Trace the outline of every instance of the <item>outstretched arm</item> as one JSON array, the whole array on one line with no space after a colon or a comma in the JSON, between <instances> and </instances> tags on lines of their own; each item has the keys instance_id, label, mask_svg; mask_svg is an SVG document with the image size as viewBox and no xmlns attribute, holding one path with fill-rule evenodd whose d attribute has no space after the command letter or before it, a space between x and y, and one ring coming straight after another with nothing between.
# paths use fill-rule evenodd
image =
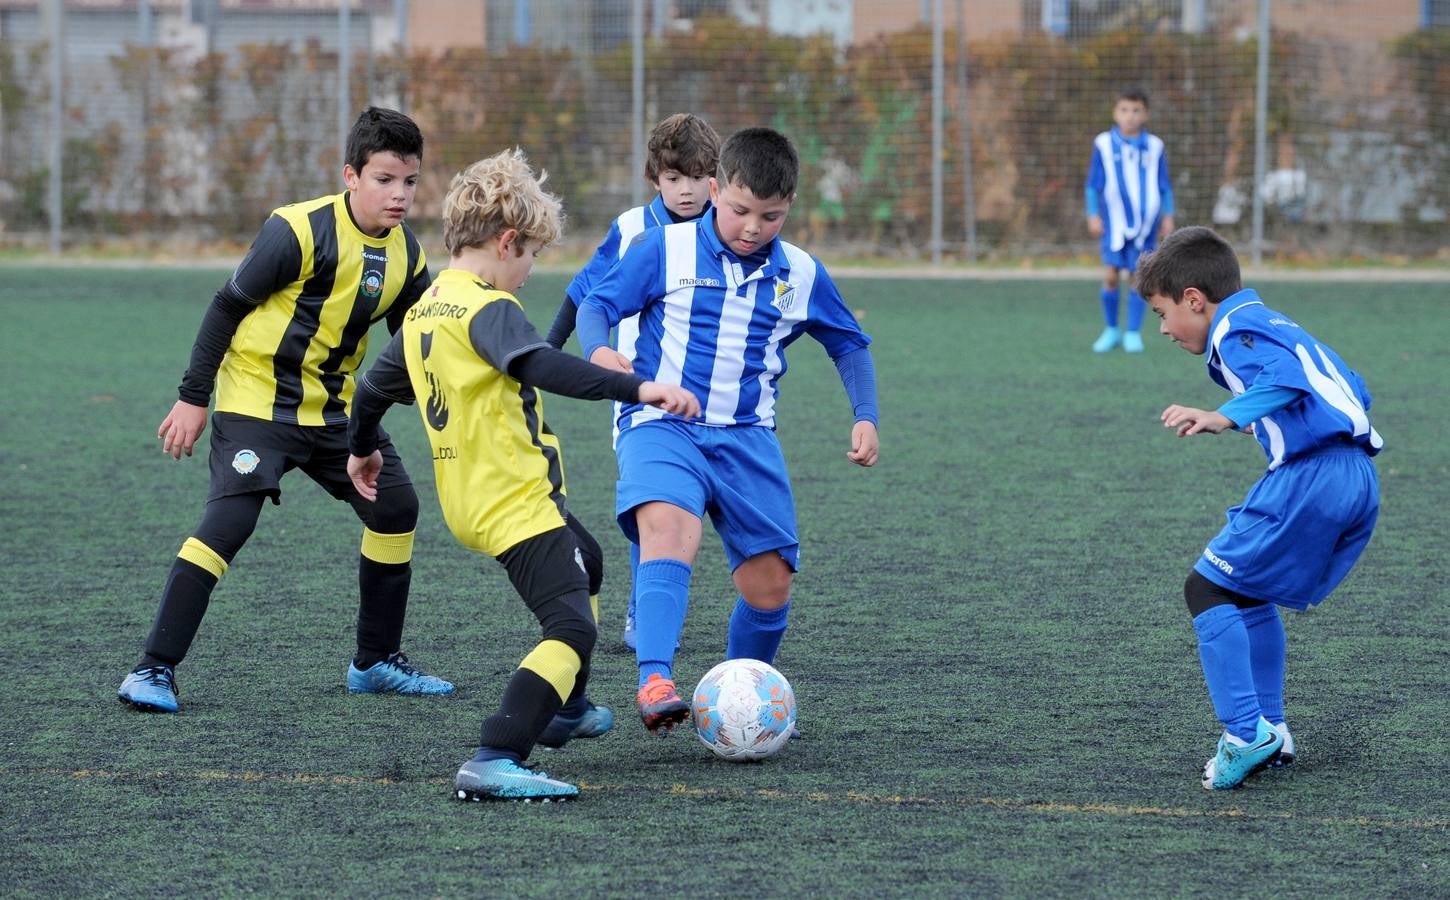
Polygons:
<instances>
[{"instance_id":1,"label":"outstretched arm","mask_svg":"<svg viewBox=\"0 0 1450 900\"><path fill-rule=\"evenodd\" d=\"M879 439L877 431L878 415L876 381L873 359L868 347L860 347L834 360L848 397L851 402L856 421L851 433L851 449L846 456L853 462L864 467L874 466L879 456Z\"/></svg>"}]
</instances>

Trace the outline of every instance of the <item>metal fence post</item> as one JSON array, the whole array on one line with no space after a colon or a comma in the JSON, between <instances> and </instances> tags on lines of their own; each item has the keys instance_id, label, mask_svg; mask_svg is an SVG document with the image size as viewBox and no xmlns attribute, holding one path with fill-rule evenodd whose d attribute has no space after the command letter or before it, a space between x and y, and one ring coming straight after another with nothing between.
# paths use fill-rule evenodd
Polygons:
<instances>
[{"instance_id":1,"label":"metal fence post","mask_svg":"<svg viewBox=\"0 0 1450 900\"><path fill-rule=\"evenodd\" d=\"M350 0L339 0L338 14L339 32L338 73L338 107L337 118L340 160L346 165L347 138L351 122L350 78L349 74L351 66L350 39Z\"/></svg>"},{"instance_id":2,"label":"metal fence post","mask_svg":"<svg viewBox=\"0 0 1450 900\"><path fill-rule=\"evenodd\" d=\"M50 112L51 126L48 150L49 175L47 204L49 212L49 249L52 256L62 253L63 180L64 64L64 0L50 0L46 7L50 12L49 33L51 47L50 60Z\"/></svg>"},{"instance_id":3,"label":"metal fence post","mask_svg":"<svg viewBox=\"0 0 1450 900\"><path fill-rule=\"evenodd\" d=\"M964 187L963 191L966 256L968 262L975 262L977 258L976 223L975 200L970 108L968 89L966 19L965 8L967 0L958 0L958 53L957 80L960 103L960 133Z\"/></svg>"},{"instance_id":4,"label":"metal fence post","mask_svg":"<svg viewBox=\"0 0 1450 900\"><path fill-rule=\"evenodd\" d=\"M633 176L630 180L631 186L631 203L636 206L644 204L644 184L640 175L645 167L644 96L644 50L645 46L644 21L644 0L632 0L631 36L632 40L631 117Z\"/></svg>"},{"instance_id":5,"label":"metal fence post","mask_svg":"<svg viewBox=\"0 0 1450 900\"><path fill-rule=\"evenodd\" d=\"M943 219L944 91L944 0L934 0L932 7L932 66L931 201L931 258L933 265L941 265L943 252Z\"/></svg>"},{"instance_id":6,"label":"metal fence post","mask_svg":"<svg viewBox=\"0 0 1450 900\"><path fill-rule=\"evenodd\" d=\"M1254 184L1252 198L1252 262L1255 266L1262 265L1264 244L1264 186L1266 175L1268 82L1269 74L1270 18L1270 0L1258 0L1258 57L1257 61L1254 166Z\"/></svg>"}]
</instances>

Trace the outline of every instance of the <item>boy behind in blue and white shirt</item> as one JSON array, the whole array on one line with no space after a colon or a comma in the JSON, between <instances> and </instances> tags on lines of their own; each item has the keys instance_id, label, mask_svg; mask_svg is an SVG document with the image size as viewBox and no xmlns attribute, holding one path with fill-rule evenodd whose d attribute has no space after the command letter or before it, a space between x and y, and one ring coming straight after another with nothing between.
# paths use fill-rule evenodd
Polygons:
<instances>
[{"instance_id":1,"label":"boy behind in blue and white shirt","mask_svg":"<svg viewBox=\"0 0 1450 900\"><path fill-rule=\"evenodd\" d=\"M710 208L709 183L719 161L720 137L708 123L693 114L681 113L665 118L651 130L644 176L659 193L648 205L631 208L616 218L592 258L572 280L545 341L560 350L575 328L577 309L592 289L647 229L698 219ZM636 649L635 606L639 545L631 542L631 591L622 638L628 649ZM620 321L614 347L626 361L632 354L638 331L637 316L632 316Z\"/></svg>"},{"instance_id":2,"label":"boy behind in blue and white shirt","mask_svg":"<svg viewBox=\"0 0 1450 900\"><path fill-rule=\"evenodd\" d=\"M1384 443L1367 418L1371 400L1363 379L1329 348L1283 314L1266 307L1254 291L1242 289L1238 261L1230 245L1209 228L1191 227L1174 232L1139 268L1139 286L1161 321L1160 330L1189 352L1207 356L1208 376L1235 396L1214 412L1174 404L1163 411L1161 421L1181 437L1234 430L1250 432L1265 449L1269 468L1240 505L1228 510L1228 523L1206 547L1185 584L1185 596L1197 635L1202 668L1216 713L1225 729L1202 777L1205 789L1233 788L1261 767L1291 764L1296 752L1283 709L1285 635L1277 606L1300 610L1322 602L1346 576L1370 539L1380 507L1377 474L1372 460Z\"/></svg>"},{"instance_id":3,"label":"boy behind in blue and white shirt","mask_svg":"<svg viewBox=\"0 0 1450 900\"><path fill-rule=\"evenodd\" d=\"M1140 331L1145 308L1142 294L1129 283L1126 330L1119 327L1120 271L1134 272L1140 256L1154 249L1159 239L1174 230L1174 202L1163 140L1144 130L1149 116L1148 94L1139 88L1125 88L1118 94L1113 113L1115 126L1096 136L1084 194L1089 233L1101 238L1101 258L1106 268L1100 297L1105 327L1093 346L1095 353L1108 352L1121 345L1126 352L1136 353L1144 350Z\"/></svg>"},{"instance_id":4,"label":"boy behind in blue and white shirt","mask_svg":"<svg viewBox=\"0 0 1450 900\"><path fill-rule=\"evenodd\" d=\"M818 259L777 238L794 199L799 165L795 149L784 135L765 127L733 134L721 150L718 174L710 183L712 207L701 220L651 229L593 289L578 311L579 336L587 359L609 368L631 366L637 376L690 389L702 402L702 419L690 422L625 403L617 420L619 476L616 511L623 532L641 546L637 596L638 704L645 727L653 732L683 722L690 714L673 681L673 651L685 619L692 564L699 547L706 510L723 543L740 594L731 617L726 656L773 662L787 623L792 577L798 566L799 548L790 482L774 427L778 380L785 372L784 348L805 333L819 341L837 365L855 414L848 458L862 467L875 465L879 451L874 367L864 334ZM610 327L637 313L640 332L631 358L623 361L608 345Z\"/></svg>"}]
</instances>

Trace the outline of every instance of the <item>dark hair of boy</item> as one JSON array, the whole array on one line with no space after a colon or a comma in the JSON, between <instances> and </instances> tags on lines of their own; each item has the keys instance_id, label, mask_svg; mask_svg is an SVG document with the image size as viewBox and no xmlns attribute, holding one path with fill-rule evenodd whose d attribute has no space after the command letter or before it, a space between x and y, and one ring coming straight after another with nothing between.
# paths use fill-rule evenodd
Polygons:
<instances>
[{"instance_id":1,"label":"dark hair of boy","mask_svg":"<svg viewBox=\"0 0 1450 900\"><path fill-rule=\"evenodd\" d=\"M374 153L391 152L403 159L415 157L421 160L423 151L423 137L419 128L409 117L397 111L376 107L369 107L360 114L349 134L344 162L356 172L360 172Z\"/></svg>"},{"instance_id":2,"label":"dark hair of boy","mask_svg":"<svg viewBox=\"0 0 1450 900\"><path fill-rule=\"evenodd\" d=\"M1137 273L1137 288L1143 297L1166 296L1178 302L1188 287L1199 288L1210 302L1218 303L1242 289L1239 263L1232 246L1212 229L1201 226L1191 226L1176 230L1165 239L1161 246L1140 261Z\"/></svg>"},{"instance_id":3,"label":"dark hair of boy","mask_svg":"<svg viewBox=\"0 0 1450 900\"><path fill-rule=\"evenodd\" d=\"M1136 86L1129 86L1121 89L1118 94L1117 100L1127 100L1141 103L1145 109L1150 107L1150 101L1147 93L1143 88Z\"/></svg>"},{"instance_id":4,"label":"dark hair of boy","mask_svg":"<svg viewBox=\"0 0 1450 900\"><path fill-rule=\"evenodd\" d=\"M677 171L686 176L697 177L712 175L716 168L720 150L720 138L711 126L699 117L686 113L672 115L661 121L652 131L649 139L645 175L653 183L667 170Z\"/></svg>"},{"instance_id":5,"label":"dark hair of boy","mask_svg":"<svg viewBox=\"0 0 1450 900\"><path fill-rule=\"evenodd\" d=\"M794 198L800 163L795 148L786 136L770 128L757 127L744 129L733 134L721 148L717 179L721 186L732 184L745 187L758 199Z\"/></svg>"}]
</instances>

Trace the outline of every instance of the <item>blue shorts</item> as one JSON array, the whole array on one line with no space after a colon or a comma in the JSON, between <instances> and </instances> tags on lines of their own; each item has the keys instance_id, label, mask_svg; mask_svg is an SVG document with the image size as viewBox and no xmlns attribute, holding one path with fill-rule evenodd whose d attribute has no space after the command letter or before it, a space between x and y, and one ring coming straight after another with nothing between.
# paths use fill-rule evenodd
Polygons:
<instances>
[{"instance_id":1,"label":"blue shorts","mask_svg":"<svg viewBox=\"0 0 1450 900\"><path fill-rule=\"evenodd\" d=\"M1110 246L1105 236L1101 245L1101 259L1106 266L1131 272L1135 272L1139 258L1154 249L1154 242L1146 243L1144 248L1140 250L1133 242L1127 242L1121 250L1113 251Z\"/></svg>"},{"instance_id":2,"label":"blue shorts","mask_svg":"<svg viewBox=\"0 0 1450 900\"><path fill-rule=\"evenodd\" d=\"M634 508L648 502L663 501L710 520L722 540L732 571L747 559L765 552L777 551L793 571L798 570L799 546L792 492L780 444L773 430L760 426L712 427L664 419L638 424L620 433L616 449L619 468L616 513L621 529L632 542L639 543Z\"/></svg>"},{"instance_id":3,"label":"blue shorts","mask_svg":"<svg viewBox=\"0 0 1450 900\"><path fill-rule=\"evenodd\" d=\"M1260 478L1242 504L1227 511L1227 524L1205 549L1193 568L1214 583L1249 597L1300 610L1322 602L1346 576L1371 538L1380 505L1377 475L1372 459L1360 448L1345 445L1291 460Z\"/></svg>"}]
</instances>

